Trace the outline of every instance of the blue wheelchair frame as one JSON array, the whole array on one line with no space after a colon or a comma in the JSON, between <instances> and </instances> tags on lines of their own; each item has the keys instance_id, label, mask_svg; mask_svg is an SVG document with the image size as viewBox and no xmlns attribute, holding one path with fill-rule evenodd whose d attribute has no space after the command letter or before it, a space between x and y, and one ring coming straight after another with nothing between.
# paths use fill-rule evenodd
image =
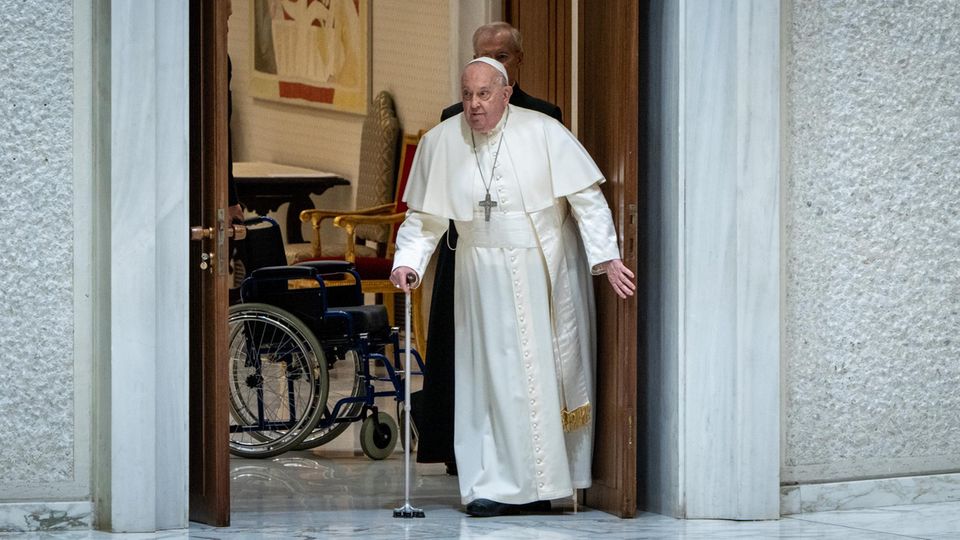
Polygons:
<instances>
[{"instance_id":1,"label":"blue wheelchair frame","mask_svg":"<svg viewBox=\"0 0 960 540\"><path fill-rule=\"evenodd\" d=\"M312 261L290 266L267 267L254 270L243 282L240 289L240 303L230 309L242 311L244 303L255 302L277 307L299 319L320 346L328 367L339 361L346 361L345 353L352 350L359 354L358 371L355 375L359 380L359 393L338 399L330 408L327 403L315 404L308 413L315 416L304 423L297 410L294 388L298 372L289 368L296 351L256 350L252 339L246 339L247 367L254 367L253 383L262 385L257 389L257 412L255 422L230 426L231 434L297 429L325 431L338 424L362 421L361 446L366 454L375 459L381 459L392 450L397 438L396 427L384 426L385 414L378 411L375 398L392 396L397 403L403 402L406 381L400 356L406 352L400 346L398 329L388 326L385 307L378 305L363 305L361 278L352 264L345 261ZM279 422L265 420L261 357L265 352L277 357L288 366L286 377L290 420ZM248 457L268 457L297 447L311 433L298 433L290 438L291 444L265 452L233 452ZM306 279L317 282L317 288L289 288L289 281ZM415 349L410 351L418 370L411 371L409 375L422 375L424 371L423 359ZM370 361L378 361L385 367L385 377L371 374ZM389 382L393 389L376 391L374 382ZM328 369L321 369L320 385L329 384ZM393 361L385 353L385 346L393 346ZM320 388L317 393L327 399L327 389ZM376 448L369 449L363 445L373 440ZM327 281L341 282L331 287ZM353 284L342 284L351 278Z\"/></svg>"}]
</instances>

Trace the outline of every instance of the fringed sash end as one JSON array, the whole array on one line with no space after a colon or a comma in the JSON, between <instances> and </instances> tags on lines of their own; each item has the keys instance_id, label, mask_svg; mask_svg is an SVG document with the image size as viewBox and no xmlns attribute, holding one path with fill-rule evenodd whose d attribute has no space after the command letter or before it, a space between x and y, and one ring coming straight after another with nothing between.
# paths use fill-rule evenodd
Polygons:
<instances>
[{"instance_id":1,"label":"fringed sash end","mask_svg":"<svg viewBox=\"0 0 960 540\"><path fill-rule=\"evenodd\" d=\"M591 405L588 403L569 412L565 407L561 410L562 425L564 432L573 432L587 425L590 420Z\"/></svg>"}]
</instances>

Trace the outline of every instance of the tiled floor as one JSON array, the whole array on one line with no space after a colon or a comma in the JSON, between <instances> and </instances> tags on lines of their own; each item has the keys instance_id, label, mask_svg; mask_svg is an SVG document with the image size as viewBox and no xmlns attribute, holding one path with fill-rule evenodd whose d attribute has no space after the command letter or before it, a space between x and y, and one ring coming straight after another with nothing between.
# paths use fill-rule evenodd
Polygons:
<instances>
[{"instance_id":1,"label":"tiled floor","mask_svg":"<svg viewBox=\"0 0 960 540\"><path fill-rule=\"evenodd\" d=\"M472 539L721 539L744 538L888 539L907 538L960 539L960 502L816 513L785 517L779 521L743 522L712 520L678 520L646 512L633 519L623 520L595 510L583 509L574 515L569 501L550 514L481 519L468 517L461 510L456 479L446 475L442 465L416 465L413 486L413 505L426 511L425 519L393 519L391 510L403 504L402 454L377 463L362 457L325 458L299 451L267 460L232 459L232 525L227 528L213 528L193 523L189 529L148 535L124 535L95 532L50 533L17 536L25 538L106 539L111 538L300 539L335 538L374 540L467 538Z\"/></svg>"}]
</instances>

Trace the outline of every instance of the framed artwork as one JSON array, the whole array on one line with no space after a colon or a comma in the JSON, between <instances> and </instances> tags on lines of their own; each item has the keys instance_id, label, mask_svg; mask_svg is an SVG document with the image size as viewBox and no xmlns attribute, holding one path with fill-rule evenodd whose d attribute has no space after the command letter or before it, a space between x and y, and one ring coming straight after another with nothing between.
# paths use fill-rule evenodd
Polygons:
<instances>
[{"instance_id":1,"label":"framed artwork","mask_svg":"<svg viewBox=\"0 0 960 540\"><path fill-rule=\"evenodd\" d=\"M288 103L359 114L366 114L369 97L369 0L253 0L252 5L252 51L251 92L254 97Z\"/></svg>"}]
</instances>

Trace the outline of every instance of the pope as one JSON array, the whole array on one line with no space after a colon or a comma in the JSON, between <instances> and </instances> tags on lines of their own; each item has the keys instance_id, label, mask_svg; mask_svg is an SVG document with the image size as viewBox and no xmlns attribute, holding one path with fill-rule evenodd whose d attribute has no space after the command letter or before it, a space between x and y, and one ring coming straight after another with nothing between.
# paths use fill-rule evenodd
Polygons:
<instances>
[{"instance_id":1,"label":"pope","mask_svg":"<svg viewBox=\"0 0 960 540\"><path fill-rule=\"evenodd\" d=\"M460 234L456 250L455 302L456 354L454 444L462 502L471 516L490 516L549 507L547 501L571 496L575 489L590 487L593 443L595 340L591 274L605 274L615 293L623 299L635 293L634 275L621 261L612 216L599 187L605 178L587 152L562 124L541 113L509 105L511 90L505 68L498 61L482 56L466 64L461 77L463 112L440 123L424 135L414 159L404 198L410 210L398 232L391 281L405 291L416 286L451 219Z\"/></svg>"}]
</instances>

